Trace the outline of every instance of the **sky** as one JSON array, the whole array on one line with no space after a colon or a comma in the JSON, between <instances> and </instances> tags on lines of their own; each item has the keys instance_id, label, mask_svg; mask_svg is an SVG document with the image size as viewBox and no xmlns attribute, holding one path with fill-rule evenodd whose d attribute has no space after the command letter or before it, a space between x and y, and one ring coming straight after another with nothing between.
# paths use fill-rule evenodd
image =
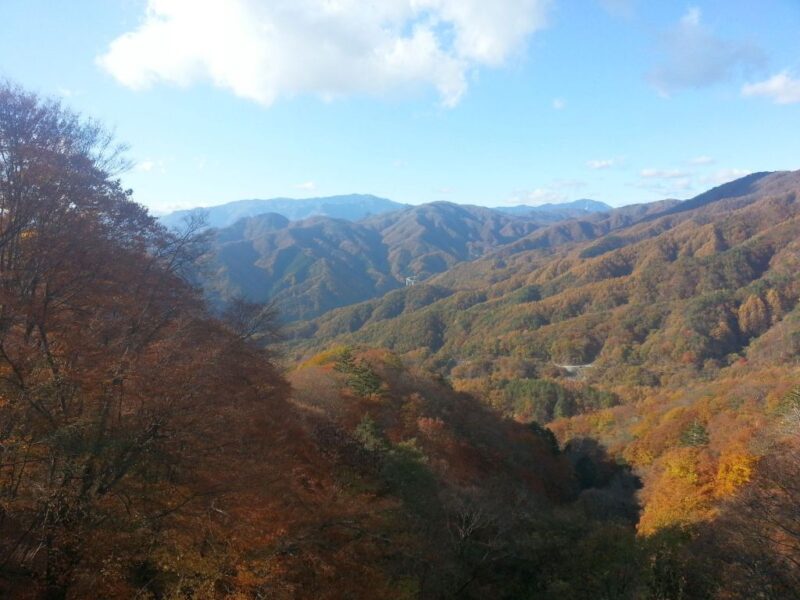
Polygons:
<instances>
[{"instance_id":1,"label":"sky","mask_svg":"<svg viewBox=\"0 0 800 600\"><path fill-rule=\"evenodd\" d=\"M2 0L3 17L0 21L0 76L43 95L59 97L74 110L105 123L130 148L131 170L122 176L136 199L158 213L249 198L308 197L367 192L410 204L441 200L491 206L597 199L615 206L668 198L686 198L752 171L800 169L800 3L796 0L708 0L696 2L627 0L165 0Z\"/></svg>"}]
</instances>

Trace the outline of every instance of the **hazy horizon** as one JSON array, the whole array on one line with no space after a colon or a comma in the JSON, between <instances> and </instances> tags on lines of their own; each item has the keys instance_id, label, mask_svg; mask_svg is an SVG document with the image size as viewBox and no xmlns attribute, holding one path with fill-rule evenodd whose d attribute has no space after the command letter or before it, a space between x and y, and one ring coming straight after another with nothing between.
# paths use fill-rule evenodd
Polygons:
<instances>
[{"instance_id":1,"label":"hazy horizon","mask_svg":"<svg viewBox=\"0 0 800 600\"><path fill-rule=\"evenodd\" d=\"M194 205L190 203L183 207L167 210L150 209L152 213L158 216L162 216L177 212L218 207L240 202L281 200L288 201L306 201L353 196L368 196L411 206L419 206L435 202L446 202L466 206L475 206L500 209L518 207L537 207L566 205L583 201L601 202L613 208L619 208L636 204L647 204L667 200L673 200L684 201L713 188L746 176L752 174L748 172L734 178L711 185L707 188L689 196L681 197L669 197L649 199L640 202L634 201L616 204L600 198L579 197L563 199L552 201L523 201L515 203L493 204L489 201L484 203L478 202L462 202L455 198L451 198L439 200L430 200L422 202L401 202L394 199L367 192L334 193L329 195L289 196L262 197L242 198L211 203Z\"/></svg>"},{"instance_id":2,"label":"hazy horizon","mask_svg":"<svg viewBox=\"0 0 800 600\"><path fill-rule=\"evenodd\" d=\"M0 43L0 75L45 95L61 97L67 105L114 128L119 140L130 144L134 168L122 178L138 200L159 213L250 198L332 196L357 190L411 205L440 200L488 206L547 203L591 197L615 206L669 198L686 198L753 171L796 169L795 131L800 127L800 42L796 35L800 6L788 0L748 3L695 2L646 4L635 0L598 0L578 5L547 0L503 0L491 4L393 0L365 7L357 3L262 3L240 0L224 4L175 0L86 1L68 4L13 0L6 3Z\"/></svg>"},{"instance_id":3,"label":"hazy horizon","mask_svg":"<svg viewBox=\"0 0 800 600\"><path fill-rule=\"evenodd\" d=\"M394 199L367 192L352 192L348 193L335 193L328 195L257 197L249 198L240 198L207 204L197 205L188 204L184 207L167 210L150 209L152 213L160 216L176 212L217 207L239 202L280 200L291 201L305 201L354 196L365 196L377 198L411 206L418 206L435 202L447 202L467 206L478 206L488 208L511 208L517 206L528 206L533 208L550 205L561 205L584 201L594 201L606 203L613 208L619 207L600 199L579 197L552 202L548 201L534 202L521 202L514 204L498 204L461 202L457 199L432 200L425 202L401 202ZM649 199L646 203L659 201Z\"/></svg>"}]
</instances>

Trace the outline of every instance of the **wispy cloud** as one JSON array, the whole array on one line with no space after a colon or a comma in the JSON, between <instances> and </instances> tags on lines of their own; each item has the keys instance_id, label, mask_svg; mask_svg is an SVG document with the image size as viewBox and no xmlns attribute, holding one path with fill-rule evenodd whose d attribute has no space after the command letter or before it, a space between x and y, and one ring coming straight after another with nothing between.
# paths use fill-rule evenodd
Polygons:
<instances>
[{"instance_id":1,"label":"wispy cloud","mask_svg":"<svg viewBox=\"0 0 800 600\"><path fill-rule=\"evenodd\" d=\"M647 76L650 81L662 95L666 96L684 88L700 88L712 85L729 79L741 72L748 72L763 66L765 59L762 50L752 43L722 39L702 23L702 11L696 7L692 7L684 14L679 23L664 35L662 41L663 61Z\"/></svg>"},{"instance_id":2,"label":"wispy cloud","mask_svg":"<svg viewBox=\"0 0 800 600\"><path fill-rule=\"evenodd\" d=\"M723 184L745 176L753 172L752 170L733 168L722 169L700 178L700 182L705 185L709 185L714 186Z\"/></svg>"},{"instance_id":3,"label":"wispy cloud","mask_svg":"<svg viewBox=\"0 0 800 600\"><path fill-rule=\"evenodd\" d=\"M57 90L58 95L65 99L69 99L80 95L80 92L70 88L66 87L59 87Z\"/></svg>"},{"instance_id":4,"label":"wispy cloud","mask_svg":"<svg viewBox=\"0 0 800 600\"><path fill-rule=\"evenodd\" d=\"M696 190L696 182L694 181L693 174L679 169L665 169L647 168L639 171L639 181L632 183L633 187L649 191L663 198L670 197L684 197L690 194Z\"/></svg>"},{"instance_id":5,"label":"wispy cloud","mask_svg":"<svg viewBox=\"0 0 800 600\"><path fill-rule=\"evenodd\" d=\"M596 170L609 169L623 164L624 160L620 158L609 158L607 159L596 159L590 160L586 162L586 166L591 169Z\"/></svg>"},{"instance_id":6,"label":"wispy cloud","mask_svg":"<svg viewBox=\"0 0 800 600\"><path fill-rule=\"evenodd\" d=\"M800 102L800 79L792 77L788 71L783 71L766 80L756 83L743 86L742 93L745 96L758 96L767 98L778 104L791 104Z\"/></svg>"},{"instance_id":7,"label":"wispy cloud","mask_svg":"<svg viewBox=\"0 0 800 600\"><path fill-rule=\"evenodd\" d=\"M752 171L736 168L725 168L701 175L676 169L644 169L639 173L640 179L630 185L634 187L652 192L662 197L685 197L748 175Z\"/></svg>"},{"instance_id":8,"label":"wispy cloud","mask_svg":"<svg viewBox=\"0 0 800 600\"><path fill-rule=\"evenodd\" d=\"M444 106L455 106L467 91L470 73L479 68L498 68L523 49L532 34L546 26L550 0L397 0L374 2L315 0L268 2L261 0L148 0L144 19L137 28L116 38L96 62L125 86L142 90L162 81L183 87L205 80L236 95L269 106L279 98L309 93L327 100L356 93L383 94L399 89L429 86L436 89Z\"/></svg>"},{"instance_id":9,"label":"wispy cloud","mask_svg":"<svg viewBox=\"0 0 800 600\"><path fill-rule=\"evenodd\" d=\"M551 203L558 203L565 202L568 198L563 192L547 188L539 188L531 190L518 190L504 203L507 205L516 205L520 204L525 205L534 206Z\"/></svg>"},{"instance_id":10,"label":"wispy cloud","mask_svg":"<svg viewBox=\"0 0 800 600\"><path fill-rule=\"evenodd\" d=\"M550 203L561 203L575 198L578 191L587 186L585 181L577 179L562 179L554 179L545 185L532 189L518 190L514 191L511 195L503 204L508 205L517 205L521 204L533 206Z\"/></svg>"},{"instance_id":11,"label":"wispy cloud","mask_svg":"<svg viewBox=\"0 0 800 600\"><path fill-rule=\"evenodd\" d=\"M662 198L688 197L697 191L696 186L692 179L688 178L663 180L653 179L645 179L631 183L632 187L648 191Z\"/></svg>"},{"instance_id":12,"label":"wispy cloud","mask_svg":"<svg viewBox=\"0 0 800 600\"><path fill-rule=\"evenodd\" d=\"M556 110L562 110L566 108L567 104L565 100L561 98L555 98L552 102L552 107Z\"/></svg>"},{"instance_id":13,"label":"wispy cloud","mask_svg":"<svg viewBox=\"0 0 800 600\"><path fill-rule=\"evenodd\" d=\"M311 181L300 183L295 185L294 188L298 190L307 191L313 191L317 188L315 182Z\"/></svg>"},{"instance_id":14,"label":"wispy cloud","mask_svg":"<svg viewBox=\"0 0 800 600\"><path fill-rule=\"evenodd\" d=\"M648 179L676 179L685 178L689 176L687 172L675 169L669 169L671 170L647 168L640 171L640 177Z\"/></svg>"},{"instance_id":15,"label":"wispy cloud","mask_svg":"<svg viewBox=\"0 0 800 600\"><path fill-rule=\"evenodd\" d=\"M143 173L152 173L156 172L162 174L166 173L166 165L164 161L157 161L148 158L138 162L134 166L132 170Z\"/></svg>"}]
</instances>

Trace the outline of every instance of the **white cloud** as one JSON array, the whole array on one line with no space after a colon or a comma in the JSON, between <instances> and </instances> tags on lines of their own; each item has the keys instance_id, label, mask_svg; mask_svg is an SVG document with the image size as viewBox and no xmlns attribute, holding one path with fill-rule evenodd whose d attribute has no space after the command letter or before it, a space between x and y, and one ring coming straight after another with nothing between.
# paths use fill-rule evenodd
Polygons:
<instances>
[{"instance_id":1,"label":"white cloud","mask_svg":"<svg viewBox=\"0 0 800 600\"><path fill-rule=\"evenodd\" d=\"M730 169L722 169L700 179L701 183L708 185L715 186L735 180L750 174L754 171L732 168Z\"/></svg>"},{"instance_id":2,"label":"white cloud","mask_svg":"<svg viewBox=\"0 0 800 600\"><path fill-rule=\"evenodd\" d=\"M98 63L124 85L133 89L145 89L162 81L184 87L204 79L239 96L268 106L278 98L311 93L327 100L354 93L379 94L426 85L436 88L444 105L455 106L467 90L470 71L479 67L500 67L523 48L530 35L545 26L550 0L382 0L374 3L355 0L148 0L146 15L141 26L115 39Z\"/></svg>"},{"instance_id":3,"label":"white cloud","mask_svg":"<svg viewBox=\"0 0 800 600\"><path fill-rule=\"evenodd\" d=\"M764 81L753 84L745 85L742 89L743 96L760 96L768 98L777 104L790 104L800 102L800 79L796 79L791 77L788 71L784 71Z\"/></svg>"},{"instance_id":4,"label":"white cloud","mask_svg":"<svg viewBox=\"0 0 800 600\"><path fill-rule=\"evenodd\" d=\"M312 191L316 189L316 185L314 181L310 181L301 183L294 185L295 189L306 191Z\"/></svg>"},{"instance_id":5,"label":"white cloud","mask_svg":"<svg viewBox=\"0 0 800 600\"><path fill-rule=\"evenodd\" d=\"M706 165L710 165L715 163L715 159L713 157L702 155L703 156L698 156L689 160L688 163L692 165L702 166Z\"/></svg>"},{"instance_id":6,"label":"white cloud","mask_svg":"<svg viewBox=\"0 0 800 600\"><path fill-rule=\"evenodd\" d=\"M670 197L685 196L690 193L697 193L745 176L753 172L747 170L732 168L718 170L701 176L692 173L676 170L643 169L640 173L641 180L632 184L635 187L656 193L663 197Z\"/></svg>"},{"instance_id":7,"label":"white cloud","mask_svg":"<svg viewBox=\"0 0 800 600\"><path fill-rule=\"evenodd\" d=\"M749 43L721 39L702 23L702 14L700 8L692 7L686 12L676 27L666 33L663 39L663 62L649 74L649 79L659 92L665 96L683 88L699 88L709 86L729 79L741 71L747 72L763 65L765 57L759 48Z\"/></svg>"},{"instance_id":8,"label":"white cloud","mask_svg":"<svg viewBox=\"0 0 800 600\"><path fill-rule=\"evenodd\" d=\"M138 162L134 165L133 170L142 173L151 173L153 172L166 173L166 166L164 161L156 161L149 158Z\"/></svg>"},{"instance_id":9,"label":"white cloud","mask_svg":"<svg viewBox=\"0 0 800 600\"><path fill-rule=\"evenodd\" d=\"M64 87L58 87L57 92L62 98L69 99L80 95L78 92L70 88Z\"/></svg>"},{"instance_id":10,"label":"white cloud","mask_svg":"<svg viewBox=\"0 0 800 600\"><path fill-rule=\"evenodd\" d=\"M555 98L552 102L552 107L556 110L561 110L565 109L567 104L565 100L561 98Z\"/></svg>"},{"instance_id":11,"label":"white cloud","mask_svg":"<svg viewBox=\"0 0 800 600\"><path fill-rule=\"evenodd\" d=\"M586 162L586 166L591 169L598 170L604 169L608 169L622 164L623 160L619 158L612 158L608 159L598 159L590 160Z\"/></svg>"},{"instance_id":12,"label":"white cloud","mask_svg":"<svg viewBox=\"0 0 800 600\"><path fill-rule=\"evenodd\" d=\"M143 172L151 172L155 166L155 162L151 160L145 160L140 162L135 165L135 170Z\"/></svg>"},{"instance_id":13,"label":"white cloud","mask_svg":"<svg viewBox=\"0 0 800 600\"><path fill-rule=\"evenodd\" d=\"M567 196L561 192L550 188L539 188L532 190L518 190L503 204L510 205L523 205L534 206L551 203L559 203L567 201Z\"/></svg>"},{"instance_id":14,"label":"white cloud","mask_svg":"<svg viewBox=\"0 0 800 600\"><path fill-rule=\"evenodd\" d=\"M648 179L680 179L685 178L690 174L679 170L668 170L647 168L640 171L640 177Z\"/></svg>"},{"instance_id":15,"label":"white cloud","mask_svg":"<svg viewBox=\"0 0 800 600\"><path fill-rule=\"evenodd\" d=\"M535 189L522 189L512 192L508 198L498 205L506 206L523 205L533 206L550 203L562 203L574 198L579 190L587 186L587 182L577 179L562 179L552 180Z\"/></svg>"},{"instance_id":16,"label":"white cloud","mask_svg":"<svg viewBox=\"0 0 800 600\"><path fill-rule=\"evenodd\" d=\"M689 176L684 178L664 179L647 179L633 183L632 186L641 189L657 194L662 198L671 197L685 196L696 191L696 186L694 181Z\"/></svg>"}]
</instances>

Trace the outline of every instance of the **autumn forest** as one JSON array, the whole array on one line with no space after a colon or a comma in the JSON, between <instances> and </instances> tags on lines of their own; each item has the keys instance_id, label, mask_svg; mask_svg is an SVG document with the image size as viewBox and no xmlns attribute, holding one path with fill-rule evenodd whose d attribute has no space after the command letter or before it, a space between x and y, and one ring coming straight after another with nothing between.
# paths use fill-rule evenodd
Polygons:
<instances>
[{"instance_id":1,"label":"autumn forest","mask_svg":"<svg viewBox=\"0 0 800 600\"><path fill-rule=\"evenodd\" d=\"M119 180L129 166L126 149L102 125L54 101L5 82L0 88L0 597L36 599L115 598L697 600L800 599L800 172L754 173L682 202L672 200L614 208L604 205L544 209L524 214L444 203L410 206L364 200L367 216L251 214L221 225L194 211L171 223L153 216Z\"/></svg>"}]
</instances>

